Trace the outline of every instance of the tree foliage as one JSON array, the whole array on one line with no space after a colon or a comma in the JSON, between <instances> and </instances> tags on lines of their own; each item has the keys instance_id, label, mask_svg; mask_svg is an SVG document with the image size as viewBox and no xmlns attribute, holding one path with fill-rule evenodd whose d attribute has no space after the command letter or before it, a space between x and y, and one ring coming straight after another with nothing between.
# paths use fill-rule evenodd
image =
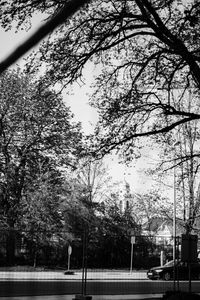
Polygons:
<instances>
[{"instance_id":1,"label":"tree foliage","mask_svg":"<svg viewBox=\"0 0 200 300\"><path fill-rule=\"evenodd\" d=\"M189 111L181 105L182 101L187 101L185 92L189 86L195 88L198 97L200 88L199 49L199 18L200 4L195 0L191 1L165 0L155 1L151 0L117 1L106 0L100 2L94 0L59 27L54 35L43 46L41 50L41 59L47 63L49 77L55 81L59 80L65 83L71 83L81 75L85 64L89 61L102 64L102 71L97 80L96 85L97 89L92 102L100 111L100 121L96 133L99 148L105 153L123 146L127 157L133 152L132 147L139 137L168 132L179 125L194 119L199 119L199 114L193 108ZM37 1L31 6L29 1L17 7L17 0L10 3L2 3L2 18L5 28L14 19L18 19L20 26L25 19L38 10L52 14L56 12L57 9L64 1L55 2ZM174 89L182 88L182 91L173 102ZM163 89L167 90L163 94Z\"/></svg>"},{"instance_id":2,"label":"tree foliage","mask_svg":"<svg viewBox=\"0 0 200 300\"><path fill-rule=\"evenodd\" d=\"M78 154L81 148L81 139L80 126L71 122L72 115L59 96L48 88L48 84L44 78L36 80L18 70L4 73L0 78L0 209L3 226L11 231L17 229L21 226L28 230L26 218L29 218L39 226L39 223L44 222L44 214L39 216L39 210L48 212L52 209L52 214L56 212L51 208L51 201L56 200L56 188L61 175L59 170L61 166L68 167L74 166ZM36 184L40 176L44 175L45 169L40 170L39 165L40 162L45 162L47 170L49 167L49 175L54 173L54 183L53 178L49 178L51 185L47 177L45 182L41 179L40 185ZM32 208L41 207L34 213L29 211L30 205ZM51 213L45 215L47 216L49 226L50 225ZM11 237L8 237L8 242L11 246ZM55 216L54 224L57 222Z\"/></svg>"},{"instance_id":3,"label":"tree foliage","mask_svg":"<svg viewBox=\"0 0 200 300\"><path fill-rule=\"evenodd\" d=\"M87 227L89 235L91 230L97 225L97 219L102 207L101 203L105 200L107 195L111 193L109 189L111 187L110 178L104 165L102 161L94 161L90 158L87 157L83 159L80 159L76 169L72 174L72 178L68 183L68 196L66 193L66 198L63 202L63 209L65 217L65 221L67 230L69 230L74 238L83 236L84 230Z\"/></svg>"},{"instance_id":4,"label":"tree foliage","mask_svg":"<svg viewBox=\"0 0 200 300\"><path fill-rule=\"evenodd\" d=\"M91 196L91 201L97 203L103 202L106 197L106 195L110 193L110 188L111 190L113 185L111 181L111 177L109 176L109 172L108 167L106 167L103 161L104 160L95 160L90 157L87 157L80 160L79 159L79 163L75 172L77 181L85 192L86 194Z\"/></svg>"},{"instance_id":5,"label":"tree foliage","mask_svg":"<svg viewBox=\"0 0 200 300\"><path fill-rule=\"evenodd\" d=\"M47 68L47 76L53 83L60 81L65 85L70 84L82 76L82 72L86 63L90 62L103 66L94 84L95 91L91 98L91 104L98 109L100 117L95 133L97 142L91 150L94 155L110 153L113 149L122 150L126 160L131 159L134 154L139 138L157 135L156 142L163 141L162 136L171 146L173 142L172 134L177 128L182 136L181 142L185 148L177 162L181 167L182 183L188 181L188 187L190 191L187 196L191 204L189 221L193 213L199 209L199 201L194 206L194 182L199 166L198 160L193 161L199 156L199 152L192 148L194 137L198 131L196 125L200 117L199 110L200 78L200 54L199 50L200 26L200 3L196 0L161 0L157 1L151 0L118 1L106 0L102 1L92 0L86 7L82 9L60 26L40 48L40 58ZM35 1L34 5L28 0L19 5L19 0L15 0L9 3L3 2L1 6L3 27L8 30L13 21L17 21L20 27L36 12L40 11L49 14L50 19L66 1ZM188 92L191 88L193 97L188 98ZM191 142L186 146L185 134ZM170 161L175 162L174 156ZM194 128L189 125L196 124Z\"/></svg>"},{"instance_id":6,"label":"tree foliage","mask_svg":"<svg viewBox=\"0 0 200 300\"><path fill-rule=\"evenodd\" d=\"M35 172L31 174L31 183L27 184L20 203L20 218L18 221L18 226L27 238L39 244L47 244L53 242L53 238L59 240L59 235L61 240L61 238L63 227L63 219L61 207L64 190L63 186L65 181L62 175L57 169L55 162L46 157L40 157L35 168Z\"/></svg>"}]
</instances>

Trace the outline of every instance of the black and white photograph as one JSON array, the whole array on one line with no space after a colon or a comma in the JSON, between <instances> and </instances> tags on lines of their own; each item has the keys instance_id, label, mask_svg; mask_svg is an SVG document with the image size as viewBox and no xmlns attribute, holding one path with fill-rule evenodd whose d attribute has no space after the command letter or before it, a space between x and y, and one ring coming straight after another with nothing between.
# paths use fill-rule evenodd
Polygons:
<instances>
[{"instance_id":1,"label":"black and white photograph","mask_svg":"<svg viewBox=\"0 0 200 300\"><path fill-rule=\"evenodd\" d=\"M0 0L0 300L181 300L200 299L200 0Z\"/></svg>"}]
</instances>

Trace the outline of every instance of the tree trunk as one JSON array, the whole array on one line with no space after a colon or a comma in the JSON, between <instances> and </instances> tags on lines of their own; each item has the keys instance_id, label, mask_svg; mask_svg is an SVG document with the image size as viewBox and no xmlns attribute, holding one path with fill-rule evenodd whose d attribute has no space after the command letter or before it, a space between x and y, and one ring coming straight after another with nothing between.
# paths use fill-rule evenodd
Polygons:
<instances>
[{"instance_id":1,"label":"tree trunk","mask_svg":"<svg viewBox=\"0 0 200 300\"><path fill-rule=\"evenodd\" d=\"M37 264L37 249L34 253L34 258L33 267L36 268Z\"/></svg>"}]
</instances>

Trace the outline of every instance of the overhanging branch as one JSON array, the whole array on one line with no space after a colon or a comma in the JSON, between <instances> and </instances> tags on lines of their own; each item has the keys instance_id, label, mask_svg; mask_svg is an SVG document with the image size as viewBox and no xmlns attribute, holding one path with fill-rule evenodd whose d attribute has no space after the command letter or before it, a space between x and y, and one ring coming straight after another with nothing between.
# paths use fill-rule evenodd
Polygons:
<instances>
[{"instance_id":1,"label":"overhanging branch","mask_svg":"<svg viewBox=\"0 0 200 300\"><path fill-rule=\"evenodd\" d=\"M99 152L103 151L105 155L109 153L117 147L123 145L133 139L138 137L142 137L154 135L159 134L166 133L170 131L178 126L187 122L192 121L195 119L200 119L200 116L197 117L192 117L184 118L171 124L171 125L163 127L163 128L156 130L152 130L144 132L136 132L132 134L129 136L125 136L124 138L117 142L113 141L111 141L109 146L104 144L99 148Z\"/></svg>"},{"instance_id":2,"label":"overhanging branch","mask_svg":"<svg viewBox=\"0 0 200 300\"><path fill-rule=\"evenodd\" d=\"M36 32L32 34L30 38L29 38L12 52L7 58L0 63L0 74L4 71L14 63L21 57L26 53L33 47L38 44L41 40L51 32L59 25L66 21L66 19L73 15L73 14L85 4L90 2L90 0L70 0L72 1L67 1L67 2L61 10L53 17L47 22L39 28Z\"/></svg>"}]
</instances>

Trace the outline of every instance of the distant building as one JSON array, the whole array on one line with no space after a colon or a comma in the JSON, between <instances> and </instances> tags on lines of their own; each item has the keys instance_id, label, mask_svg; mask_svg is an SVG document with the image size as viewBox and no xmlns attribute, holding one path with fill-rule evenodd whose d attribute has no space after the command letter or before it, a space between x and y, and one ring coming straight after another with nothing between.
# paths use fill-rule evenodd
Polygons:
<instances>
[{"instance_id":1,"label":"distant building","mask_svg":"<svg viewBox=\"0 0 200 300\"><path fill-rule=\"evenodd\" d=\"M173 242L173 221L168 219L166 219L159 217L154 217L148 222L146 222L143 226L142 231L142 235L151 236L155 238L155 242L156 244L160 244L171 245ZM182 237L181 236L185 231L183 224L179 221L176 225L176 236L178 237Z\"/></svg>"},{"instance_id":2,"label":"distant building","mask_svg":"<svg viewBox=\"0 0 200 300\"><path fill-rule=\"evenodd\" d=\"M124 180L124 183L121 189L120 188L119 199L119 207L121 212L125 212L124 211L132 206L134 201L134 196L131 192L129 183Z\"/></svg>"}]
</instances>

